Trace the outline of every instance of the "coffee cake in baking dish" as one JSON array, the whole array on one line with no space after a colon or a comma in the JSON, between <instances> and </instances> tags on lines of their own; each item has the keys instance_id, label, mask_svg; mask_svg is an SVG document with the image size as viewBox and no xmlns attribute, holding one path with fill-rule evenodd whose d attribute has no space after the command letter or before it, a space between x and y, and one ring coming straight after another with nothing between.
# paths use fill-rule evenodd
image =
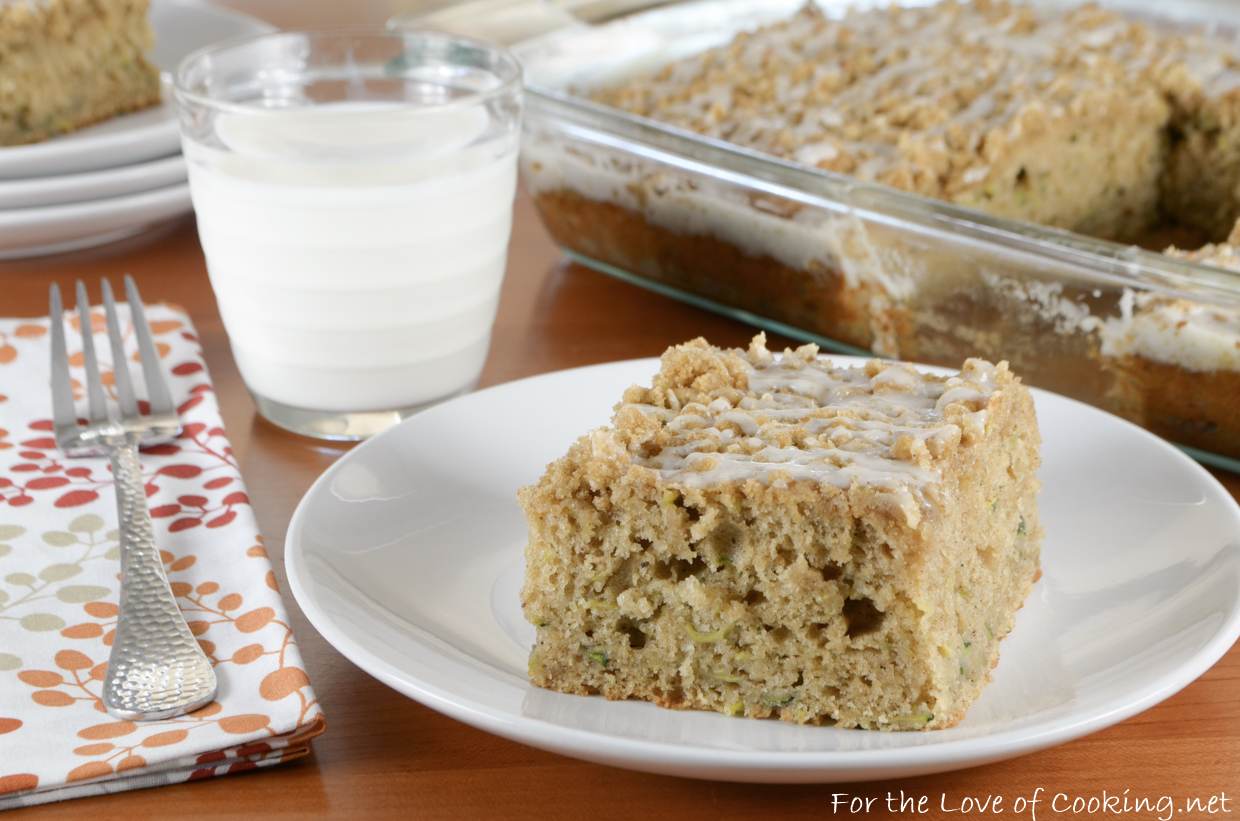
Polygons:
<instances>
[{"instance_id":1,"label":"coffee cake in baking dish","mask_svg":"<svg viewBox=\"0 0 1240 821\"><path fill-rule=\"evenodd\" d=\"M1021 220L1162 248L1171 236L1187 247L1222 239L1240 212L1240 46L1217 30L1125 15L1093 6L973 0L962 2L807 6L786 20L738 34L729 42L652 70L648 59L617 59L642 74L615 85L573 90L621 110L782 158ZM1163 274L1114 277L1122 249L1087 251L1068 238L1006 224L976 230L981 216L941 210L891 192L834 180L772 188L716 157L695 168L634 149L630 132L613 146L554 124L531 128L522 152L524 179L552 236L580 258L633 274L721 309L739 309L771 327L776 323L889 357L953 365L970 356L1009 361L1030 382L1105 407L1181 443L1240 458L1234 359L1240 343L1234 299L1223 286L1197 300L1190 282L1172 295L1159 286ZM1222 242L1179 257L1200 263L1231 244ZM589 76L616 78L622 69L613 66Z\"/></svg>"},{"instance_id":2,"label":"coffee cake in baking dish","mask_svg":"<svg viewBox=\"0 0 1240 821\"><path fill-rule=\"evenodd\" d=\"M988 681L1003 639L1039 572L1038 433L1031 396L1005 366L970 359L957 376L928 376L905 364L877 361L841 368L819 359L814 345L773 356L758 336L747 351L720 350L698 340L668 350L651 387L630 387L609 425L581 438L520 496L530 527L522 608L538 631L528 668L534 684L565 692L647 700L669 707L715 710L732 715L891 730L939 728L957 723Z\"/></svg>"},{"instance_id":3,"label":"coffee cake in baking dish","mask_svg":"<svg viewBox=\"0 0 1240 821\"><path fill-rule=\"evenodd\" d=\"M738 36L728 44L667 65L659 73L593 92L596 100L630 112L805 164L973 207L1000 216L1065 228L1104 238L1135 240L1163 216L1220 236L1240 214L1240 63L1234 45L1202 36L1162 33L1143 23L1093 5L1054 10L998 0L949 1L926 6L869 8L830 18L811 2L790 19Z\"/></svg>"},{"instance_id":4,"label":"coffee cake in baking dish","mask_svg":"<svg viewBox=\"0 0 1240 821\"><path fill-rule=\"evenodd\" d=\"M670 65L654 76L599 90L595 99L612 106L809 165L980 208L994 214L1107 236L1130 237L1143 231L1155 217L1170 108L1162 93L1130 64L1153 59L1156 46L1147 28L1091 6L1050 15L1022 5L980 1L909 8L896 6L852 12L833 20L811 3L789 20L737 36L731 43Z\"/></svg>"},{"instance_id":5,"label":"coffee cake in baking dish","mask_svg":"<svg viewBox=\"0 0 1240 821\"><path fill-rule=\"evenodd\" d=\"M145 58L154 38L147 18L148 0L0 0L0 146L40 141L120 114L153 105L160 100L160 72Z\"/></svg>"}]
</instances>

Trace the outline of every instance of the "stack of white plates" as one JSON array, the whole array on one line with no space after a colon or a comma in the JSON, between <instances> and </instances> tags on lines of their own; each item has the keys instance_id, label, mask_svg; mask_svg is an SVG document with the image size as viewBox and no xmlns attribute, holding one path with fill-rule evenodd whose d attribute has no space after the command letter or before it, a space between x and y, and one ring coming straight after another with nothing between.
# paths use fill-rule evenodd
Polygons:
<instances>
[{"instance_id":1,"label":"stack of white plates","mask_svg":"<svg viewBox=\"0 0 1240 821\"><path fill-rule=\"evenodd\" d=\"M30 145L0 147L0 259L41 255L95 246L141 232L151 226L189 212L191 206L169 78L177 63L192 51L218 41L270 31L271 27L257 20L195 0L153 0L150 14L157 44L152 59L165 75L164 100L159 106L112 119L75 132Z\"/></svg>"}]
</instances>

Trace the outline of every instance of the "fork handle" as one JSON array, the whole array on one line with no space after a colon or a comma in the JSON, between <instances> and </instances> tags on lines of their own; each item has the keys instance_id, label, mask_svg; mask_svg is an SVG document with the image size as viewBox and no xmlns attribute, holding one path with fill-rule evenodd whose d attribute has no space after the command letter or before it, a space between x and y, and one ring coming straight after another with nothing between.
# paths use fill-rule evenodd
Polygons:
<instances>
[{"instance_id":1,"label":"fork handle","mask_svg":"<svg viewBox=\"0 0 1240 821\"><path fill-rule=\"evenodd\" d=\"M103 702L109 714L128 720L157 720L182 714L204 706L214 698L217 686L215 672L187 625L168 583L147 506L136 439L129 434L110 444L110 458L116 492L120 530L121 578L119 616L103 689Z\"/></svg>"}]
</instances>

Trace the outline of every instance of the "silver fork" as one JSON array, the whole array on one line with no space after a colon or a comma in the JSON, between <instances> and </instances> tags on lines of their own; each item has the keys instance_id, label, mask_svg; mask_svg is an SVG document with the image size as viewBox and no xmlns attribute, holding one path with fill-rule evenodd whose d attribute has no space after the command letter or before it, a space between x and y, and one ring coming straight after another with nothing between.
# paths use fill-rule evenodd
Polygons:
<instances>
[{"instance_id":1,"label":"silver fork","mask_svg":"<svg viewBox=\"0 0 1240 821\"><path fill-rule=\"evenodd\" d=\"M50 289L51 347L51 381L55 435L59 448L69 457L108 455L116 489L120 537L121 588L118 621L103 690L103 702L110 715L129 720L155 720L180 715L208 704L218 688L213 668L190 631L169 586L148 513L138 447L172 441L180 431L180 424L133 278L125 276L125 288L147 388L150 414L140 414L125 356L122 333L110 284L104 279L102 288L119 415L110 408L102 384L91 331L90 307L84 283L76 282L76 305L80 320L90 421L79 425L74 407L59 288L54 283Z\"/></svg>"}]
</instances>

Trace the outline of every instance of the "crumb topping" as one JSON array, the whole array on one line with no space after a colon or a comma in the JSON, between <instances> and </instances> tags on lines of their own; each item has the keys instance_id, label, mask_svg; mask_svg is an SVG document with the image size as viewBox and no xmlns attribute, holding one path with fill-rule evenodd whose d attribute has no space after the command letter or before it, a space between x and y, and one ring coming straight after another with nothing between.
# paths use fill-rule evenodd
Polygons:
<instances>
[{"instance_id":1,"label":"crumb topping","mask_svg":"<svg viewBox=\"0 0 1240 821\"><path fill-rule=\"evenodd\" d=\"M935 196L948 196L983 183L1008 144L1046 128L1053 120L1074 117L1110 105L1162 107L1166 100L1149 78L1174 75L1188 95L1201 88L1200 76L1225 73L1235 60L1216 50L1186 66L1146 26L1092 5L1066 11L1041 11L1025 5L986 0L968 3L946 2L919 8L852 9L835 20L810 3L788 20L737 36L731 43L668 65L654 76L596 92L596 100L644 116L806 164Z\"/></svg>"},{"instance_id":2,"label":"crumb topping","mask_svg":"<svg viewBox=\"0 0 1240 821\"><path fill-rule=\"evenodd\" d=\"M891 493L901 508L914 508L925 501L921 492L941 477L939 466L952 450L984 436L990 400L1013 379L1004 362L997 365L970 358L958 376L925 375L906 364L873 360L862 366L838 367L818 358L818 346L808 345L776 355L766 349L764 335L758 335L747 350L720 351L699 340L670 350L664 357L664 367L651 388L630 388L616 414L616 427L632 462L658 471L665 480L693 488L749 480L771 483L805 480L846 488L859 484Z\"/></svg>"}]
</instances>

